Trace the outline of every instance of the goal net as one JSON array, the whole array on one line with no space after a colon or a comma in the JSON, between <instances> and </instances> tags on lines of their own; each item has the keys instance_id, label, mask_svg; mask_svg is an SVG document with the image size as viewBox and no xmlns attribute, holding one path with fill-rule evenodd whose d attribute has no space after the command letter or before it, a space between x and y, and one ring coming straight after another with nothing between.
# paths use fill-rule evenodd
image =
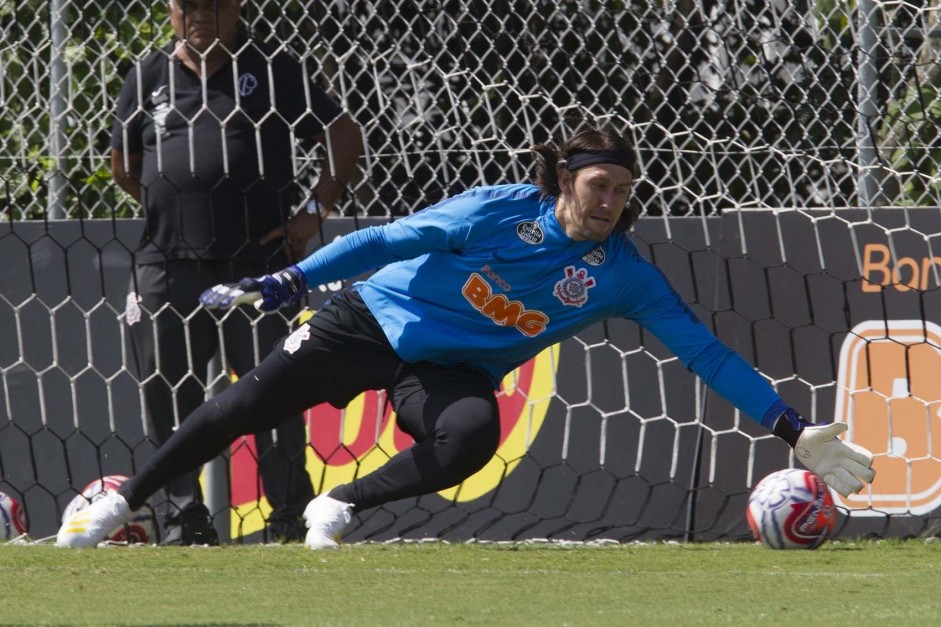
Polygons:
<instances>
[{"instance_id":1,"label":"goal net","mask_svg":"<svg viewBox=\"0 0 941 627\"><path fill-rule=\"evenodd\" d=\"M862 494L838 501L843 535L937 535L941 502L941 329L939 287L941 71L936 2L627 2L451 1L243 1L242 26L260 40L291 50L364 131L365 151L354 179L319 240L412 213L468 186L528 180L529 145L563 137L579 119L625 127L639 148L642 172L631 201L643 209L633 237L714 333L762 371L786 400L814 421L837 420L849 424L848 438L873 450L879 479ZM155 449L142 405L141 382L130 363L125 305L129 272L145 212L110 179L110 132L121 79L139 59L170 42L172 32L164 3L57 0L0 7L0 218L0 489L25 505L34 538L52 535L64 508L85 485L107 474L133 474ZM796 463L785 446L704 387L654 339L626 321L612 320L547 351L506 378L499 394L503 431L499 454L482 472L452 490L363 512L349 531L352 539L741 539L747 535L743 509L750 489L767 473ZM317 407L308 412L306 463L317 492L373 470L408 443L379 393L367 393L344 410ZM258 478L255 439L243 438L215 467L225 502L213 512L232 539L267 538L263 523L271 511ZM330 165L322 148L297 145L291 157L303 196ZM196 372L207 389L229 378L224 369L210 378ZM314 310L337 285L316 289L309 304Z\"/></svg>"}]
</instances>

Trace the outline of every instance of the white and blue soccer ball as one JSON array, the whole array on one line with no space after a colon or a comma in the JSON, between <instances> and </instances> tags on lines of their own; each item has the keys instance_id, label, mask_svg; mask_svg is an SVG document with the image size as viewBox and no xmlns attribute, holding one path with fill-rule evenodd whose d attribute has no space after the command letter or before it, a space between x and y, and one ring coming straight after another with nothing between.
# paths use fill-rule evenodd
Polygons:
<instances>
[{"instance_id":1,"label":"white and blue soccer ball","mask_svg":"<svg viewBox=\"0 0 941 627\"><path fill-rule=\"evenodd\" d=\"M832 534L836 524L837 514L830 491L822 479L807 470L797 469L783 469L770 474L760 481L751 492L746 511L746 518L754 538L771 549L815 549L824 543Z\"/></svg>"},{"instance_id":2,"label":"white and blue soccer ball","mask_svg":"<svg viewBox=\"0 0 941 627\"><path fill-rule=\"evenodd\" d=\"M28 526L25 510L21 506L18 501L4 492L0 492L0 541L6 541L14 539L26 533Z\"/></svg>"},{"instance_id":3,"label":"white and blue soccer ball","mask_svg":"<svg viewBox=\"0 0 941 627\"><path fill-rule=\"evenodd\" d=\"M156 526L152 510L148 506L140 509L131 520L109 532L106 541L131 544L148 543L156 543ZM80 494L76 495L68 505L63 513L62 519L63 523L73 515L85 509L109 492L116 492L128 478L123 475L109 475L88 484Z\"/></svg>"}]
</instances>

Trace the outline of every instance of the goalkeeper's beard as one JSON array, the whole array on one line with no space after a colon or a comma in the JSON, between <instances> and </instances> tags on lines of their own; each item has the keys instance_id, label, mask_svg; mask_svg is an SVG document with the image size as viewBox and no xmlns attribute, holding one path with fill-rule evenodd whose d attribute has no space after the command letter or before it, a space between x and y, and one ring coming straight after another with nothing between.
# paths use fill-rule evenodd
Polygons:
<instances>
[{"instance_id":1,"label":"goalkeeper's beard","mask_svg":"<svg viewBox=\"0 0 941 627\"><path fill-rule=\"evenodd\" d=\"M581 203L573 189L570 195L571 208L568 212L567 216L570 227L582 241L586 241L603 242L612 233L616 221L611 222L606 224L607 227L603 233L599 235L594 232L591 228L593 220L589 214L584 211Z\"/></svg>"}]
</instances>

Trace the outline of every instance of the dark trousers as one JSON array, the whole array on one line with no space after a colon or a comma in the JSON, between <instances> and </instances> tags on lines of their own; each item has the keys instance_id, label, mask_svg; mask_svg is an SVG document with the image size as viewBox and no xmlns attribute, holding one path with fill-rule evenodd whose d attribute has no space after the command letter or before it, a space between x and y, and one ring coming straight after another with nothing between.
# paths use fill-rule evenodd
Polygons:
<instances>
[{"instance_id":1,"label":"dark trousers","mask_svg":"<svg viewBox=\"0 0 941 627\"><path fill-rule=\"evenodd\" d=\"M207 385L207 364L219 350L226 377L231 369L240 377L251 371L290 330L289 321L296 311L264 316L247 306L219 316L199 306L198 297L203 290L216 284L236 281L245 276L256 276L267 272L266 268L255 264L215 261L172 260L164 263L137 265L132 273L126 322L129 326L134 358L142 386L145 408L155 443L162 446L194 410L204 403ZM259 469L266 496L273 510L271 519L299 516L314 494L305 467L306 430L300 413L295 413L273 432L270 427L255 432ZM162 512L167 523L173 525L180 510L202 498L198 482L198 469L194 468L166 484L167 502ZM140 310L135 311L133 299Z\"/></svg>"},{"instance_id":2,"label":"dark trousers","mask_svg":"<svg viewBox=\"0 0 941 627\"><path fill-rule=\"evenodd\" d=\"M395 354L375 320L356 292L348 291L338 295L289 337L247 376L200 407L153 457L147 467L129 480L120 490L134 510L143 505L151 494L185 470L202 464L240 435L275 426L285 417L324 401L341 408L365 389L388 389L401 428L415 439L415 445L398 453L377 470L331 491L332 496L353 504L356 511L398 499L422 495L453 487L483 467L495 453L501 436L498 406L492 385L484 375L468 368L404 362Z\"/></svg>"}]
</instances>

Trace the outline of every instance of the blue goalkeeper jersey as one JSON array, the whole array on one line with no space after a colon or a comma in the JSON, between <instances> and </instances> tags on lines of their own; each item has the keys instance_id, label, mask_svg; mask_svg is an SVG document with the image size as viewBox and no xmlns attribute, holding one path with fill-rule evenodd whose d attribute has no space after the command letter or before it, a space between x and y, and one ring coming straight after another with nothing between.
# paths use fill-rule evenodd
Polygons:
<instances>
[{"instance_id":1,"label":"blue goalkeeper jersey","mask_svg":"<svg viewBox=\"0 0 941 627\"><path fill-rule=\"evenodd\" d=\"M692 371L745 413L767 424L769 408L782 404L781 399L754 369L717 339L689 309L657 268L643 258L625 233L614 233L603 242L571 240L555 217L555 197L543 197L534 185L517 184L475 188L389 224L360 230L326 246L298 264L311 286L353 276L374 268L381 268L356 286L398 355L404 360L466 365L486 373L497 387L505 374L547 348L598 322L615 316L630 319L654 334Z\"/></svg>"}]
</instances>

